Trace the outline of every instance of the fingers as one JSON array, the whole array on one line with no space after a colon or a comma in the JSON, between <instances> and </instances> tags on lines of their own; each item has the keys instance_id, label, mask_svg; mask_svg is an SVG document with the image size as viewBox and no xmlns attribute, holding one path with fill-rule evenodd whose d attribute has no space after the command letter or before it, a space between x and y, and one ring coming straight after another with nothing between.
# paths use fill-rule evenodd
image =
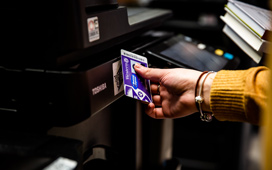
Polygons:
<instances>
[{"instance_id":1,"label":"fingers","mask_svg":"<svg viewBox=\"0 0 272 170\"><path fill-rule=\"evenodd\" d=\"M153 95L153 103L149 103L145 111L147 115L148 115L153 118L158 119L162 119L166 118L164 115L161 107L159 108L155 108L155 106L161 106L162 101L161 100L161 96L155 94L158 94L158 85L156 84L151 84L151 93L156 95ZM161 76L162 78L165 73L166 75L165 70L159 69L147 68L137 63L134 67L135 71L142 77L156 83L160 82Z\"/></svg>"},{"instance_id":2,"label":"fingers","mask_svg":"<svg viewBox=\"0 0 272 170\"><path fill-rule=\"evenodd\" d=\"M158 94L158 84L152 84L150 85L151 91L151 93L154 94Z\"/></svg>"},{"instance_id":3,"label":"fingers","mask_svg":"<svg viewBox=\"0 0 272 170\"><path fill-rule=\"evenodd\" d=\"M159 82L161 78L165 73L165 71L161 69L148 68L141 65L137 63L138 64L135 64L134 68L137 73L142 77L146 79L148 79L154 82Z\"/></svg>"},{"instance_id":4,"label":"fingers","mask_svg":"<svg viewBox=\"0 0 272 170\"><path fill-rule=\"evenodd\" d=\"M163 113L162 110L162 108L155 108L155 107L154 103L149 103L145 111L147 115L148 115L153 118L158 119L162 119L166 118Z\"/></svg>"},{"instance_id":5,"label":"fingers","mask_svg":"<svg viewBox=\"0 0 272 170\"><path fill-rule=\"evenodd\" d=\"M154 84L151 84L151 91L153 95L152 100L153 98L153 103L157 106L161 106L162 100L161 102L161 97L158 92L158 85Z\"/></svg>"},{"instance_id":6,"label":"fingers","mask_svg":"<svg viewBox=\"0 0 272 170\"><path fill-rule=\"evenodd\" d=\"M151 98L153 98L153 103L157 106L161 106L162 100L161 102L161 97L159 95L155 95Z\"/></svg>"}]
</instances>

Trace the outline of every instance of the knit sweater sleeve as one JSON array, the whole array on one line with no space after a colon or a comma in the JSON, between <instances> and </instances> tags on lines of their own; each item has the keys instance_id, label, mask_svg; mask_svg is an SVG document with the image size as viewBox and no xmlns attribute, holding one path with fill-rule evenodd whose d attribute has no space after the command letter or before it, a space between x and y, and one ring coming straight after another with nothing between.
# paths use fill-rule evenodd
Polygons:
<instances>
[{"instance_id":1,"label":"knit sweater sleeve","mask_svg":"<svg viewBox=\"0 0 272 170\"><path fill-rule=\"evenodd\" d=\"M270 70L266 67L255 67L247 70L240 70L232 71L222 70L218 72L212 84L210 96L210 106L215 118L221 121L231 121L248 122L254 124L259 124L260 115L266 106L267 94Z\"/></svg>"}]
</instances>

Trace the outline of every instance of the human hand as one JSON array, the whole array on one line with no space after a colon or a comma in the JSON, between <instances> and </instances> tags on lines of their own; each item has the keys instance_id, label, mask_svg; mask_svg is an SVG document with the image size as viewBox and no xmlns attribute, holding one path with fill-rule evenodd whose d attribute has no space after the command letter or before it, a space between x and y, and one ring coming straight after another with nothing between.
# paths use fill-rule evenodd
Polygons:
<instances>
[{"instance_id":1,"label":"human hand","mask_svg":"<svg viewBox=\"0 0 272 170\"><path fill-rule=\"evenodd\" d=\"M175 118L187 116L193 113L198 112L195 102L195 88L197 80L201 73L202 72L194 70L188 69L179 68L173 69L156 69L148 68L144 67L137 63L134 67L136 72L141 76L146 79L151 80L151 91L153 95L153 103L149 103L146 109L146 113L151 117L160 119L165 118ZM213 79L215 75L210 75L206 80L204 85L202 95L203 93L204 101L202 104L202 110L210 111L209 104L209 97L211 84ZM158 88L158 84L160 84L160 93L157 92Z\"/></svg>"}]
</instances>

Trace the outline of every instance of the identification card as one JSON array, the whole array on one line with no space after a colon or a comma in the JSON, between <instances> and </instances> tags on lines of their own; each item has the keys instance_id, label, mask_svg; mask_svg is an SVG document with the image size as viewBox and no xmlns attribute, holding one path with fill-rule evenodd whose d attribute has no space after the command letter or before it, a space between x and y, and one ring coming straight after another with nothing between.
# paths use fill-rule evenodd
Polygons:
<instances>
[{"instance_id":1,"label":"identification card","mask_svg":"<svg viewBox=\"0 0 272 170\"><path fill-rule=\"evenodd\" d=\"M152 102L152 100L150 88L150 81L145 79L141 77L135 72L134 67L135 64L138 63L145 67L149 67L148 66L147 58L133 53L125 50L121 50L121 55L122 67L124 86L124 92L126 96L143 101L148 103Z\"/></svg>"}]
</instances>

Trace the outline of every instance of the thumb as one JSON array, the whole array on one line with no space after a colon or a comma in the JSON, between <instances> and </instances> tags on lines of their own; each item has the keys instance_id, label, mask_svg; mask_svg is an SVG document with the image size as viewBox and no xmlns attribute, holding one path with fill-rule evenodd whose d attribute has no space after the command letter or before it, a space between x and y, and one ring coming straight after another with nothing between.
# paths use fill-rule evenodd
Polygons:
<instances>
[{"instance_id":1,"label":"thumb","mask_svg":"<svg viewBox=\"0 0 272 170\"><path fill-rule=\"evenodd\" d=\"M163 70L161 69L148 68L143 66L138 63L136 63L134 67L135 71L142 77L145 79L148 79L154 82L159 82L161 78L164 74Z\"/></svg>"}]
</instances>

